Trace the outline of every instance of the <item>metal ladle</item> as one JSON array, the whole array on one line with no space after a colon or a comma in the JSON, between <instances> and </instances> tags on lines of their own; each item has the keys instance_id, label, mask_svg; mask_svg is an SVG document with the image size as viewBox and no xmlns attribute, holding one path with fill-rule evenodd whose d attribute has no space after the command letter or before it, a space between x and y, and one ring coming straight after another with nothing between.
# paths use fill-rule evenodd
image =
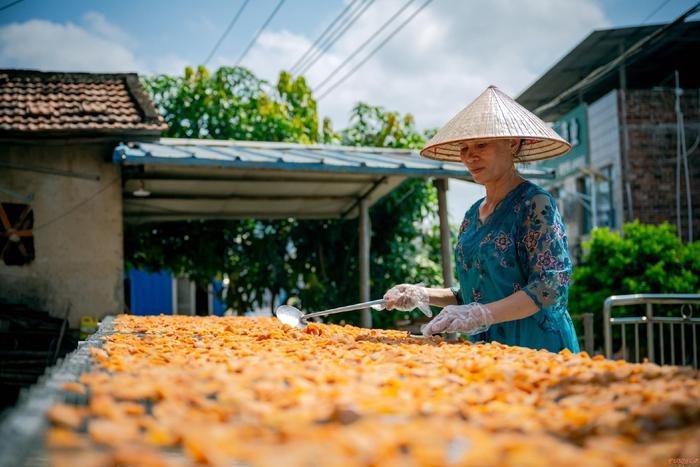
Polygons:
<instances>
[{"instance_id":1,"label":"metal ladle","mask_svg":"<svg viewBox=\"0 0 700 467\"><path fill-rule=\"evenodd\" d=\"M308 324L307 320L310 318L330 315L344 312L371 308L375 310L383 310L386 302L383 298L378 300L370 301L346 306L322 311L305 314L295 307L287 305L280 305L275 311L276 317L283 323L299 329L304 329Z\"/></svg>"}]
</instances>

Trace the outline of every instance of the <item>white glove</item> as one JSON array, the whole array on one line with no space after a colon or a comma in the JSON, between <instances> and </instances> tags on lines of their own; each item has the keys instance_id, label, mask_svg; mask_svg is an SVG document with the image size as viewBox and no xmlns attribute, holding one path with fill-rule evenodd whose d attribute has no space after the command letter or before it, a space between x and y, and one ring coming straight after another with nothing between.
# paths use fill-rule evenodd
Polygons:
<instances>
[{"instance_id":1,"label":"white glove","mask_svg":"<svg viewBox=\"0 0 700 467\"><path fill-rule=\"evenodd\" d=\"M385 293L384 298L386 302L385 306L387 310L411 311L416 308L420 309L427 317L432 317L432 312L429 303L429 296L426 288L420 285L402 284L393 287Z\"/></svg>"},{"instance_id":2,"label":"white glove","mask_svg":"<svg viewBox=\"0 0 700 467\"><path fill-rule=\"evenodd\" d=\"M427 324L422 331L425 336L446 332L458 332L470 335L477 334L486 331L494 322L494 318L490 310L483 305L475 302L464 305L449 305L443 308L439 315Z\"/></svg>"}]
</instances>

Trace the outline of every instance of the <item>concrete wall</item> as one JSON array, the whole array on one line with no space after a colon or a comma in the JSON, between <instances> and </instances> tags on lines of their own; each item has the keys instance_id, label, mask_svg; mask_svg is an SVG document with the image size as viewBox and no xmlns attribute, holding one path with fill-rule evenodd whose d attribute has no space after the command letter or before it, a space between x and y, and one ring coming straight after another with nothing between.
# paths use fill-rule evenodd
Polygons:
<instances>
[{"instance_id":1,"label":"concrete wall","mask_svg":"<svg viewBox=\"0 0 700 467\"><path fill-rule=\"evenodd\" d=\"M656 224L666 221L676 226L676 152L677 136L675 104L675 93L673 89L654 89L652 90L628 90L626 99L627 129L629 135L633 215L642 222ZM684 115L686 139L688 149L697 138L700 128L700 98L698 89L685 89L681 101L681 108ZM692 220L695 240L700 239L700 165L698 161L698 148L694 153L689 155L688 163L690 172L693 212ZM681 174L681 204L683 240L687 239L688 224L687 219L684 172Z\"/></svg>"},{"instance_id":2,"label":"concrete wall","mask_svg":"<svg viewBox=\"0 0 700 467\"><path fill-rule=\"evenodd\" d=\"M90 315L98 318L120 312L124 309L123 286L123 229L121 183L119 167L111 163L110 158L114 143L29 144L0 142L0 163L16 166L48 168L98 175L100 180L94 180L0 167L0 188L33 197L35 259L30 264L22 266L7 266L0 260L0 301L19 303L47 311L52 315L62 317L70 304L70 325L77 328L81 316ZM1 190L0 202L20 202Z\"/></svg>"}]
</instances>

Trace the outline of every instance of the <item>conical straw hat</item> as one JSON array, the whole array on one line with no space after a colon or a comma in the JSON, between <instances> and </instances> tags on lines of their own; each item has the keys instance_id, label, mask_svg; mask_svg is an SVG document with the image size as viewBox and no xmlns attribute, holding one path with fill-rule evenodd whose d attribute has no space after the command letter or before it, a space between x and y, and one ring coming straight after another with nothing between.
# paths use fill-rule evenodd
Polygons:
<instances>
[{"instance_id":1,"label":"conical straw hat","mask_svg":"<svg viewBox=\"0 0 700 467\"><path fill-rule=\"evenodd\" d=\"M569 151L571 146L544 122L494 86L489 86L482 94L441 128L420 152L422 156L433 159L447 161L460 161L461 142L477 139L522 139L523 143L519 152L516 156L516 162L528 162L552 158L562 155Z\"/></svg>"}]
</instances>

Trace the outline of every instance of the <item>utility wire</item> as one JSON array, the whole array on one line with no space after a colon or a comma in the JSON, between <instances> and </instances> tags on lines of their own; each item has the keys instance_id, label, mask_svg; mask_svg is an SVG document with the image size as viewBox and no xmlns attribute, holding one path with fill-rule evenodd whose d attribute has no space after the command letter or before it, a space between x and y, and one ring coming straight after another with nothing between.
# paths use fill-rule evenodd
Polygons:
<instances>
[{"instance_id":1,"label":"utility wire","mask_svg":"<svg viewBox=\"0 0 700 467\"><path fill-rule=\"evenodd\" d=\"M315 89L318 91L327 83L359 53L380 34L402 13L407 9L414 0L409 0L383 24L361 45L323 80Z\"/></svg>"},{"instance_id":2,"label":"utility wire","mask_svg":"<svg viewBox=\"0 0 700 467\"><path fill-rule=\"evenodd\" d=\"M236 62L234 66L238 66L242 61L254 45L261 34L275 16L283 4L284 4L285 0L280 0L279 2L260 29L257 32L251 41Z\"/></svg>"},{"instance_id":3,"label":"utility wire","mask_svg":"<svg viewBox=\"0 0 700 467\"><path fill-rule=\"evenodd\" d=\"M361 0L352 0L341 12L327 27L315 41L294 64L290 68L291 73L305 61L309 55L315 48L325 37L334 27L340 19L344 17L351 8Z\"/></svg>"},{"instance_id":4,"label":"utility wire","mask_svg":"<svg viewBox=\"0 0 700 467\"><path fill-rule=\"evenodd\" d=\"M100 195L109 188L121 180L121 174L109 182L104 186L83 200L72 207L68 209L61 214L33 228L32 230L35 231L42 229L51 224L68 216Z\"/></svg>"},{"instance_id":5,"label":"utility wire","mask_svg":"<svg viewBox=\"0 0 700 467\"><path fill-rule=\"evenodd\" d=\"M301 74L301 70L306 68L306 66L318 59L319 54L323 55L323 50L327 50L327 47L333 45L345 31L349 22L351 27L358 17L358 11L361 15L373 0L358 0L352 4L358 7L353 11L351 10L325 38L314 48L310 52L306 60L301 62L297 68L295 74Z\"/></svg>"},{"instance_id":6,"label":"utility wire","mask_svg":"<svg viewBox=\"0 0 700 467\"><path fill-rule=\"evenodd\" d=\"M669 0L665 0L654 10L643 19L640 24L643 24L651 18L663 8L671 1Z\"/></svg>"},{"instance_id":7,"label":"utility wire","mask_svg":"<svg viewBox=\"0 0 700 467\"><path fill-rule=\"evenodd\" d=\"M562 92L548 102L537 107L533 112L538 115L558 105L579 92L597 82L602 78L615 69L626 60L646 47L655 43L666 33L685 21L686 18L700 11L700 2L698 2L670 23L658 28L652 33L638 41L617 57L606 64L595 69L575 84Z\"/></svg>"},{"instance_id":8,"label":"utility wire","mask_svg":"<svg viewBox=\"0 0 700 467\"><path fill-rule=\"evenodd\" d=\"M228 35L249 2L249 0L245 0L241 6L238 10L230 23L209 54L206 59L202 64L206 66L207 64L212 58L227 35Z\"/></svg>"},{"instance_id":9,"label":"utility wire","mask_svg":"<svg viewBox=\"0 0 700 467\"><path fill-rule=\"evenodd\" d=\"M362 15L375 0L369 0L361 6L359 10L355 12L355 16L350 19L349 21L341 30L337 31L336 35L325 44L322 49L316 51L315 55L311 62L304 66L303 69L299 70L298 74L304 74L317 63L317 62L348 30Z\"/></svg>"},{"instance_id":10,"label":"utility wire","mask_svg":"<svg viewBox=\"0 0 700 467\"><path fill-rule=\"evenodd\" d=\"M16 0L12 2L1 7L0 6L0 11L2 11L11 7L17 4L22 2L24 0Z\"/></svg>"},{"instance_id":11,"label":"utility wire","mask_svg":"<svg viewBox=\"0 0 700 467\"><path fill-rule=\"evenodd\" d=\"M427 0L394 30L376 47L362 60L354 67L327 90L322 93L316 100L319 101L324 98L345 81L387 43L430 3L433 1L431 0Z\"/></svg>"}]
</instances>

